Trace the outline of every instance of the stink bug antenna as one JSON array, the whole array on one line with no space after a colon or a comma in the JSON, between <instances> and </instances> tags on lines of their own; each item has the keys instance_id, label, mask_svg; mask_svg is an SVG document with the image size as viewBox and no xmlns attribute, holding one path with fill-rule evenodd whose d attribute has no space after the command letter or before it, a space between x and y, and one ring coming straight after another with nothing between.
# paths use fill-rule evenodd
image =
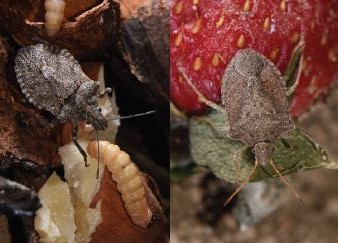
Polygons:
<instances>
[{"instance_id":1,"label":"stink bug antenna","mask_svg":"<svg viewBox=\"0 0 338 243\"><path fill-rule=\"evenodd\" d=\"M244 182L236 189L234 193L233 192L229 198L228 196L228 198L224 204L224 206L228 205L234 197L234 196L238 194L241 190L250 180L250 179L252 176L258 165L258 160L255 160L255 164L254 167L249 174ZM283 182L292 192L301 203L305 203L303 201L297 192L292 186L284 177L277 168L275 164L274 164L272 160L269 160L270 165L271 165Z\"/></svg>"},{"instance_id":2,"label":"stink bug antenna","mask_svg":"<svg viewBox=\"0 0 338 243\"><path fill-rule=\"evenodd\" d=\"M107 120L116 120L127 119L137 117L148 115L156 112L154 111L156 110L152 110L147 112L141 113L139 113L131 115L124 116L112 118L108 118Z\"/></svg>"},{"instance_id":3,"label":"stink bug antenna","mask_svg":"<svg viewBox=\"0 0 338 243\"><path fill-rule=\"evenodd\" d=\"M303 200L301 199L299 195L296 191L292 186L284 177L279 171L275 165L272 160L269 160L269 162L273 168L277 173L278 175L286 186L287 185L288 189L289 188L299 201L303 204Z\"/></svg>"},{"instance_id":4,"label":"stink bug antenna","mask_svg":"<svg viewBox=\"0 0 338 243\"><path fill-rule=\"evenodd\" d=\"M254 167L251 171L242 184L236 189L234 193L232 193L230 197L228 197L223 206L225 206L229 204L235 195L237 195L245 185L249 183L250 179L254 173L258 165L258 161L256 158Z\"/></svg>"},{"instance_id":5,"label":"stink bug antenna","mask_svg":"<svg viewBox=\"0 0 338 243\"><path fill-rule=\"evenodd\" d=\"M193 82L190 77L186 74L185 68L182 67L181 63L178 64L178 69L180 73L183 77L184 79L196 94L198 97L199 101L214 109L219 111L223 113L225 113L225 109L212 101L208 100L197 88L193 83Z\"/></svg>"}]
</instances>

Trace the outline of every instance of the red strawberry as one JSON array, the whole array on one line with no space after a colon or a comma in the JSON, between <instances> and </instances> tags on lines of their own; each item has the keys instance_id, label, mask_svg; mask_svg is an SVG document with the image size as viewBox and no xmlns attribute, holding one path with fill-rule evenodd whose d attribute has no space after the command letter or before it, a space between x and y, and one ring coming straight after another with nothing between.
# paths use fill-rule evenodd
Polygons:
<instances>
[{"instance_id":1,"label":"red strawberry","mask_svg":"<svg viewBox=\"0 0 338 243\"><path fill-rule=\"evenodd\" d=\"M180 108L189 113L201 112L206 107L197 100L197 96L180 74L178 70L178 64L184 67L188 76L192 79L198 89L209 99L216 102L220 102L220 83L226 66L239 48L252 48L270 58L283 74L289 62L293 51L302 37L305 43L304 63L299 85L296 90L291 107L292 116L298 116L306 110L315 98L327 90L330 84L338 79L338 2L334 0L283 0L279 1L273 0L252 1L248 0L222 0L214 1L192 0L176 0L171 2L170 35L171 50L170 51L171 69L170 73L171 83L170 89L172 101Z\"/></svg>"}]
</instances>

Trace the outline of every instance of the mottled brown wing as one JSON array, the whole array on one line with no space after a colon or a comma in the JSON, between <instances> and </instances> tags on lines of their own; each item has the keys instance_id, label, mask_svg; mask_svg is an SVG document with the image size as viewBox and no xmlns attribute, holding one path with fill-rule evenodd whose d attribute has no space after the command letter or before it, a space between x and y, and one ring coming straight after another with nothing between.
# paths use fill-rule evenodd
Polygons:
<instances>
[{"instance_id":1,"label":"mottled brown wing","mask_svg":"<svg viewBox=\"0 0 338 243\"><path fill-rule=\"evenodd\" d=\"M228 136L234 139L237 139L251 146L258 142L265 141L273 142L285 133L293 129L293 124L289 116L288 109L288 105L283 84L280 73L269 60L260 54L250 49L245 49L238 52L232 60L225 73L222 86L223 101L226 109L229 122L229 127Z\"/></svg>"},{"instance_id":2,"label":"mottled brown wing","mask_svg":"<svg viewBox=\"0 0 338 243\"><path fill-rule=\"evenodd\" d=\"M254 77L254 76L258 77L261 71L265 64L261 57L256 54L258 53L251 49L244 49L238 51L232 59L228 65L223 76L222 83L222 101L224 105L226 110L230 128L240 121L244 117L241 117L241 113L245 102L248 97L249 90L248 81L248 76Z\"/></svg>"},{"instance_id":3,"label":"mottled brown wing","mask_svg":"<svg viewBox=\"0 0 338 243\"><path fill-rule=\"evenodd\" d=\"M78 73L79 65L75 59L70 55L68 51L64 50L55 51L47 46L42 44L38 44L32 46L26 47L19 50L15 60L15 70L18 81L22 91L28 100L33 104L40 109L44 109L57 116L64 103L64 100L76 91L80 84L82 79L78 77ZM42 73L42 69L45 65L55 70L54 74L47 79Z\"/></svg>"},{"instance_id":4,"label":"mottled brown wing","mask_svg":"<svg viewBox=\"0 0 338 243\"><path fill-rule=\"evenodd\" d=\"M252 146L259 142L274 142L284 134L289 131L291 131L294 127L293 122L284 122L289 121L289 117L284 115L274 114L262 114L260 115L250 116L248 117L240 123L236 123L234 126L230 128L228 132L228 136L233 139L241 141L249 146Z\"/></svg>"},{"instance_id":5,"label":"mottled brown wing","mask_svg":"<svg viewBox=\"0 0 338 243\"><path fill-rule=\"evenodd\" d=\"M272 103L276 111L276 113L281 114L289 114L289 106L286 95L285 85L280 72L274 65L270 60L266 59L266 64L260 75L261 79L260 86L261 91Z\"/></svg>"}]
</instances>

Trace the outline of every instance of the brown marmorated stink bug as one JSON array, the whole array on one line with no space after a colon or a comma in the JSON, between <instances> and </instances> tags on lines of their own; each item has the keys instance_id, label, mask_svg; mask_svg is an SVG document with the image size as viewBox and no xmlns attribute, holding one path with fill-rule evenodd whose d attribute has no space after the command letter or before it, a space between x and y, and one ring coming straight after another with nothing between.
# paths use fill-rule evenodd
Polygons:
<instances>
[{"instance_id":1,"label":"brown marmorated stink bug","mask_svg":"<svg viewBox=\"0 0 338 243\"><path fill-rule=\"evenodd\" d=\"M251 148L255 156L255 163L254 167L244 182L228 199L225 204L227 204L241 189L248 182L259 164L264 167L268 162L281 178L285 184L289 186L298 199L300 198L293 188L289 184L281 175L271 159L272 145L279 138L294 129L294 124L289 115L289 107L286 95L286 87L285 82L279 70L275 67L273 63L261 54L251 49L242 49L237 52L228 65L223 76L221 90L223 107L208 100L204 97L194 85L189 77L187 76L183 67L179 67L181 74L191 87L197 94L200 100L209 106L225 114L229 123L226 129L228 137L235 140L239 140Z\"/></svg>"},{"instance_id":2,"label":"brown marmorated stink bug","mask_svg":"<svg viewBox=\"0 0 338 243\"><path fill-rule=\"evenodd\" d=\"M107 126L107 121L101 113L101 110L98 104L98 94L99 84L86 76L83 72L79 63L67 50L59 48L50 44L37 44L20 49L17 54L15 61L15 70L17 79L22 91L30 103L41 109L46 110L56 117L60 123L68 121L72 121L72 135L74 143L83 156L87 167L87 154L81 147L77 141L78 125L78 121L85 121L90 124L97 130L104 130ZM110 89L105 90L107 93Z\"/></svg>"},{"instance_id":3,"label":"brown marmorated stink bug","mask_svg":"<svg viewBox=\"0 0 338 243\"><path fill-rule=\"evenodd\" d=\"M56 117L56 120L60 123L68 121L72 121L72 137L74 143L84 158L85 164L87 167L87 154L77 141L78 127L78 122L83 121L93 126L96 131L107 129L107 121L101 112L101 109L98 104L98 98L112 91L108 87L100 94L98 93L99 87L98 82L92 80L84 74L78 61L65 49L61 49L45 41L44 43L25 47L18 51L15 61L15 70L18 82L22 91L30 103L41 109L46 110ZM126 119L150 114L156 111L149 111L147 112L109 119L110 120Z\"/></svg>"}]
</instances>

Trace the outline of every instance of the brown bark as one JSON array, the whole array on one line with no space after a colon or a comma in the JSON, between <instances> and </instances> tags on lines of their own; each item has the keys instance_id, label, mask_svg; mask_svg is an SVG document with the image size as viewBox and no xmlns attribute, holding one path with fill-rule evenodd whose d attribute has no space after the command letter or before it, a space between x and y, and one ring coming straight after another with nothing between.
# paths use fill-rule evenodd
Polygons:
<instances>
[{"instance_id":1,"label":"brown bark","mask_svg":"<svg viewBox=\"0 0 338 243\"><path fill-rule=\"evenodd\" d=\"M33 44L40 39L50 41L55 44L70 51L76 58L81 60L92 56L96 56L103 51L104 47L111 42L118 29L119 25L120 14L118 4L112 0L95 1L84 1L79 5L74 3L80 1L66 1L65 19L60 30L55 37L49 38L46 33L44 19L44 1L40 0L32 1L15 1L5 0L0 3L0 20L1 26L19 45L24 46ZM69 7L68 2L72 4Z\"/></svg>"}]
</instances>

